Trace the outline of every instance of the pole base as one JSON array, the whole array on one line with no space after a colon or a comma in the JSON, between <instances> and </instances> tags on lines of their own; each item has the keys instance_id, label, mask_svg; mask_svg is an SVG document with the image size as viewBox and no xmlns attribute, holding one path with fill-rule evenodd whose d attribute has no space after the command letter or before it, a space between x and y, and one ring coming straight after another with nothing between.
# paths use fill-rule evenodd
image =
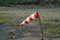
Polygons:
<instances>
[{"instance_id":1,"label":"pole base","mask_svg":"<svg viewBox=\"0 0 60 40\"><path fill-rule=\"evenodd\" d=\"M43 40L45 39L40 39Z\"/></svg>"}]
</instances>

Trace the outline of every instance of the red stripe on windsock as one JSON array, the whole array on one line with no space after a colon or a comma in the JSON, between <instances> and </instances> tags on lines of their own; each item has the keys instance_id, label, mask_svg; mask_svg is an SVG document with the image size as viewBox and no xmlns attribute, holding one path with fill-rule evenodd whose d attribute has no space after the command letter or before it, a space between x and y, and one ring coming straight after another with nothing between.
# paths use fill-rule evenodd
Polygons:
<instances>
[{"instance_id":1,"label":"red stripe on windsock","mask_svg":"<svg viewBox=\"0 0 60 40\"><path fill-rule=\"evenodd\" d=\"M27 22L29 21L25 20L25 24L29 23Z\"/></svg>"},{"instance_id":2,"label":"red stripe on windsock","mask_svg":"<svg viewBox=\"0 0 60 40\"><path fill-rule=\"evenodd\" d=\"M39 18L39 16L38 12L34 12L36 13L34 14L35 18Z\"/></svg>"},{"instance_id":3,"label":"red stripe on windsock","mask_svg":"<svg viewBox=\"0 0 60 40\"><path fill-rule=\"evenodd\" d=\"M20 24L20 26L23 26L23 24Z\"/></svg>"},{"instance_id":4,"label":"red stripe on windsock","mask_svg":"<svg viewBox=\"0 0 60 40\"><path fill-rule=\"evenodd\" d=\"M33 20L32 17L29 17L29 20L32 21Z\"/></svg>"}]
</instances>

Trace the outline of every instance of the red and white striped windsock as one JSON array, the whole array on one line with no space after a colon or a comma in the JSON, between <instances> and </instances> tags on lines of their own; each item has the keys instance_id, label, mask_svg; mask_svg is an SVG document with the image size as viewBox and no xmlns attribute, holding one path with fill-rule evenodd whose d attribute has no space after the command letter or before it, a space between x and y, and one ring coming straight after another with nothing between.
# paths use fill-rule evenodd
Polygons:
<instances>
[{"instance_id":1,"label":"red and white striped windsock","mask_svg":"<svg viewBox=\"0 0 60 40\"><path fill-rule=\"evenodd\" d=\"M36 12L31 15L21 23L20 22L20 26L23 26L24 24L28 24L29 22L34 20L35 19L39 18L39 16L38 12Z\"/></svg>"}]
</instances>

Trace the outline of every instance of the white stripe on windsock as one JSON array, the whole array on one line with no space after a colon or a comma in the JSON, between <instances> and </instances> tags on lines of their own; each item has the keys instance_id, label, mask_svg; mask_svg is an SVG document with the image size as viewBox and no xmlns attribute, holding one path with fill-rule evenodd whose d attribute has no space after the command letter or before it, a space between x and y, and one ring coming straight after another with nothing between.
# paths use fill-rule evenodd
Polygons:
<instances>
[{"instance_id":1,"label":"white stripe on windsock","mask_svg":"<svg viewBox=\"0 0 60 40\"><path fill-rule=\"evenodd\" d=\"M32 17L32 19L36 19L35 18L33 13L30 17Z\"/></svg>"},{"instance_id":2,"label":"white stripe on windsock","mask_svg":"<svg viewBox=\"0 0 60 40\"><path fill-rule=\"evenodd\" d=\"M29 16L26 20L29 22L30 21L29 18Z\"/></svg>"},{"instance_id":3,"label":"white stripe on windsock","mask_svg":"<svg viewBox=\"0 0 60 40\"><path fill-rule=\"evenodd\" d=\"M31 21L37 18L39 18L39 16L38 12L36 12L30 16L21 23L20 26L24 26L22 25L27 24Z\"/></svg>"},{"instance_id":4,"label":"white stripe on windsock","mask_svg":"<svg viewBox=\"0 0 60 40\"><path fill-rule=\"evenodd\" d=\"M24 20L22 23L23 24L25 24Z\"/></svg>"}]
</instances>

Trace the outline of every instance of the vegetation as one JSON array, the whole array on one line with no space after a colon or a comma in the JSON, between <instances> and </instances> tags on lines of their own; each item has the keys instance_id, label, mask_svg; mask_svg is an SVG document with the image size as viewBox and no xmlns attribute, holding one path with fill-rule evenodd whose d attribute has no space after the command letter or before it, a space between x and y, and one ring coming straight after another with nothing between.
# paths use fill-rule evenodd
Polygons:
<instances>
[{"instance_id":1,"label":"vegetation","mask_svg":"<svg viewBox=\"0 0 60 40\"><path fill-rule=\"evenodd\" d=\"M0 6L5 6L18 5L39 5L44 6L42 5L52 4L57 5L55 4L60 4L60 0L0 0Z\"/></svg>"},{"instance_id":2,"label":"vegetation","mask_svg":"<svg viewBox=\"0 0 60 40\"><path fill-rule=\"evenodd\" d=\"M37 19L29 23L29 24L26 25L25 26L21 27L19 25L23 20L26 19L28 16L31 15L33 12L30 11L30 12L25 12L23 11L23 12L20 12L20 13L18 12L17 13L14 13L11 11L11 13L0 13L0 25L2 25L2 27L0 26L1 29L2 27L6 28L5 27L14 27L14 28L20 27L20 29L18 29L18 32L15 32L21 36L20 33L22 33L24 35L22 32L33 33L40 30L40 27L38 23L38 19ZM59 37L60 38L60 29L59 29L60 25L59 24L54 24L60 22L60 19L59 19L60 18L60 12L39 12L40 13L40 17L41 17L41 24L42 24L43 30L44 31L44 37L52 37L52 38L55 37L55 38L58 38ZM0 32L4 32L8 30L0 30ZM36 35L37 38L39 36L39 34ZM10 10L10 8L7 8L8 9L7 11ZM2 11L4 11L6 8L5 9L3 8L3 10ZM35 34L32 34L32 36L35 35L36 33ZM52 10L51 8L50 10ZM6 25L6 26L3 26ZM38 26L36 27L36 26ZM18 32L20 32L18 33ZM2 9L2 8L1 8ZM13 10L14 10L14 9ZM21 10L21 9L20 9ZM48 9L49 10L49 9ZM9 30L10 31L10 30ZM7 32L6 32L7 33ZM37 33L38 33L38 32Z\"/></svg>"}]
</instances>

